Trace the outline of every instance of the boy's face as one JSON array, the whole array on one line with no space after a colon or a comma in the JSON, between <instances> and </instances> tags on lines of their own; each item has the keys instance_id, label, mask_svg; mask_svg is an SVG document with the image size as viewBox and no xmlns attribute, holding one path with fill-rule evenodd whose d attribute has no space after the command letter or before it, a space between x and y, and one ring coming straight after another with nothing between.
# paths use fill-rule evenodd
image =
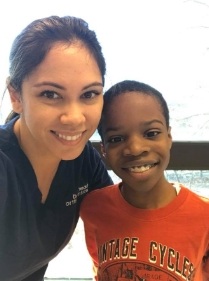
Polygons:
<instances>
[{"instance_id":1,"label":"boy's face","mask_svg":"<svg viewBox=\"0 0 209 281\"><path fill-rule=\"evenodd\" d=\"M166 182L164 176L164 170L166 169L169 162L170 154L170 149L172 144L172 140L170 132L166 125L166 121L164 117L159 103L154 97L146 95L142 93L135 93L126 93L116 97L112 102L105 116L104 127L104 148L106 155L106 159L114 172L123 180L123 186L126 188L138 193L151 191L155 186L159 186Z\"/></svg>"}]
</instances>

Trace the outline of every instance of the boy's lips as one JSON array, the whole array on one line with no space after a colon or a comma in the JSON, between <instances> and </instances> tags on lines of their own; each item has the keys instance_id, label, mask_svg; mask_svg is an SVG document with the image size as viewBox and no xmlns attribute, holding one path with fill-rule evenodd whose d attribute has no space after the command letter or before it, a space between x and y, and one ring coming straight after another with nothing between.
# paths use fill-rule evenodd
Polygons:
<instances>
[{"instance_id":1,"label":"boy's lips","mask_svg":"<svg viewBox=\"0 0 209 281\"><path fill-rule=\"evenodd\" d=\"M146 163L134 162L130 162L126 164L125 164L122 168L134 173L141 173L146 171L150 169L158 164L158 162Z\"/></svg>"},{"instance_id":2,"label":"boy's lips","mask_svg":"<svg viewBox=\"0 0 209 281\"><path fill-rule=\"evenodd\" d=\"M139 173L140 171L140 173L144 172L148 170L158 164L153 164L151 165L145 165L139 166L135 166L128 168L129 171L135 173Z\"/></svg>"}]
</instances>

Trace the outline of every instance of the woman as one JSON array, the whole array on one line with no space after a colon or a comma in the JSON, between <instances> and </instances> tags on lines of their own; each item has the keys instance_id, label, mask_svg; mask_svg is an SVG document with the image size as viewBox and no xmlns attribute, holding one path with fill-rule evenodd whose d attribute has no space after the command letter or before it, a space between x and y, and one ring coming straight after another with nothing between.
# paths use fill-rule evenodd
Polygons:
<instances>
[{"instance_id":1,"label":"woman","mask_svg":"<svg viewBox=\"0 0 209 281\"><path fill-rule=\"evenodd\" d=\"M105 70L105 62L100 45L94 32L88 28L88 24L81 19L73 17L62 17L53 16L37 20L28 25L16 38L13 44L10 55L10 75L7 80L7 88L10 95L13 111L5 125L0 127L0 280L32 280L37 281L42 280L49 261L58 254L69 241L77 224L80 204L84 196L91 190L111 184L112 182L99 155L88 141L96 129L100 119L103 102L103 90Z\"/></svg>"}]
</instances>

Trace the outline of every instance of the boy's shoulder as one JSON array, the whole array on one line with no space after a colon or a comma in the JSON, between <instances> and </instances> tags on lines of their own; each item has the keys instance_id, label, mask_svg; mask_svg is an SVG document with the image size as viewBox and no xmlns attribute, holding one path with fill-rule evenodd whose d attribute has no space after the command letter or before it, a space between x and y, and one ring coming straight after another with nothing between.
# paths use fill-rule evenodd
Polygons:
<instances>
[{"instance_id":1,"label":"boy's shoulder","mask_svg":"<svg viewBox=\"0 0 209 281\"><path fill-rule=\"evenodd\" d=\"M89 192L84 198L82 202L81 207L82 209L88 207L86 206L91 206L97 204L101 204L110 200L112 199L110 198L117 196L116 193L118 192L119 184L115 184L107 186L106 186L99 189L95 189L95 190Z\"/></svg>"},{"instance_id":2,"label":"boy's shoulder","mask_svg":"<svg viewBox=\"0 0 209 281\"><path fill-rule=\"evenodd\" d=\"M103 187L99 189L94 190L90 192L86 195L85 200L87 200L87 197L92 198L96 198L102 196L109 196L107 197L111 196L111 194L115 193L119 187L119 183L117 184L115 184Z\"/></svg>"},{"instance_id":3,"label":"boy's shoulder","mask_svg":"<svg viewBox=\"0 0 209 281\"><path fill-rule=\"evenodd\" d=\"M190 206L193 206L193 209L197 211L198 209L201 212L206 213L204 212L208 213L208 220L209 218L209 197L206 196L200 193L195 192L195 191L183 186L181 187L185 189L186 189L189 196L188 197L189 201L188 201Z\"/></svg>"},{"instance_id":4,"label":"boy's shoulder","mask_svg":"<svg viewBox=\"0 0 209 281\"><path fill-rule=\"evenodd\" d=\"M83 198L80 209L80 216L83 220L87 221L91 221L91 219L99 214L100 214L107 211L107 205L108 207L108 212L110 212L110 209L114 208L116 203L115 200L117 201L119 184L113 184L115 185L111 185L94 190L90 192Z\"/></svg>"},{"instance_id":5,"label":"boy's shoulder","mask_svg":"<svg viewBox=\"0 0 209 281\"><path fill-rule=\"evenodd\" d=\"M190 193L190 196L199 201L203 201L204 202L209 203L209 197L204 195L203 194L204 188L202 188L202 193L201 195L201 191L197 192L195 190L188 187L181 183L175 182L176 183L172 183L174 187L175 187L178 192L182 189L184 189L184 191L186 191L189 195Z\"/></svg>"}]
</instances>

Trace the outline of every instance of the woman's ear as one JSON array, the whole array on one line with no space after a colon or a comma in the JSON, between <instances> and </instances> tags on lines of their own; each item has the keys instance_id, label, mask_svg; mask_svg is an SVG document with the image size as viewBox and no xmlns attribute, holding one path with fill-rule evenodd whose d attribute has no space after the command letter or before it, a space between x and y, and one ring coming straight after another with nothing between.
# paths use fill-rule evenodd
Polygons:
<instances>
[{"instance_id":1,"label":"woman's ear","mask_svg":"<svg viewBox=\"0 0 209 281\"><path fill-rule=\"evenodd\" d=\"M100 147L102 156L105 158L106 156L105 148L102 142L100 142Z\"/></svg>"},{"instance_id":2,"label":"woman's ear","mask_svg":"<svg viewBox=\"0 0 209 281\"><path fill-rule=\"evenodd\" d=\"M7 78L7 88L9 92L11 102L14 113L15 112L19 114L22 113L22 102L20 93L11 86L10 82L10 78Z\"/></svg>"}]
</instances>

